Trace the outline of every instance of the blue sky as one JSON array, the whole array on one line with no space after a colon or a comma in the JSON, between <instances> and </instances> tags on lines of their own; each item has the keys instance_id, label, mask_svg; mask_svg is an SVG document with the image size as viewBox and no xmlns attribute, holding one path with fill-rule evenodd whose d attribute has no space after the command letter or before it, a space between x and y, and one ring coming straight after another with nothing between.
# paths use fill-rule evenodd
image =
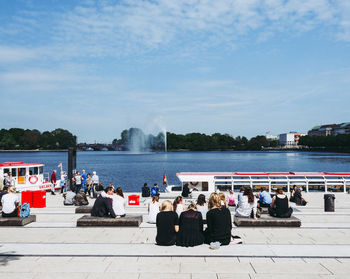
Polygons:
<instances>
[{"instance_id":1,"label":"blue sky","mask_svg":"<svg viewBox=\"0 0 350 279\"><path fill-rule=\"evenodd\" d=\"M303 132L318 124L350 122L350 0L186 0L142 1L138 0L100 1L36 0L31 1L3 0L0 4L0 128L22 127L44 131L59 127L68 129L78 136L78 142L108 141L120 137L121 130L136 126L147 132L156 133L165 127L169 131L177 133L201 132L209 134L217 132L250 137L270 131L277 134L293 130Z\"/></svg>"}]
</instances>

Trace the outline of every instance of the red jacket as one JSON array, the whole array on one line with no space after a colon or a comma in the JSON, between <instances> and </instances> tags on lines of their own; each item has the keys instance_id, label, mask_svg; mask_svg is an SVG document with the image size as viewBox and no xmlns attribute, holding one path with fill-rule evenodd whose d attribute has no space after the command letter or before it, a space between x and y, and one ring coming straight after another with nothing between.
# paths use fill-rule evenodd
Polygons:
<instances>
[{"instance_id":1,"label":"red jacket","mask_svg":"<svg viewBox=\"0 0 350 279\"><path fill-rule=\"evenodd\" d=\"M56 183L56 174L53 172L51 175L51 183Z\"/></svg>"}]
</instances>

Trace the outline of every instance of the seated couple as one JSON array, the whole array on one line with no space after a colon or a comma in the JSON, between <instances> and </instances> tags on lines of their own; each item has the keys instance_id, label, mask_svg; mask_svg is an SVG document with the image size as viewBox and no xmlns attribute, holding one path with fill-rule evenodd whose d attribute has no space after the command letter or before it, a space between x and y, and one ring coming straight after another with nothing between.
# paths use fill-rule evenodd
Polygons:
<instances>
[{"instance_id":1,"label":"seated couple","mask_svg":"<svg viewBox=\"0 0 350 279\"><path fill-rule=\"evenodd\" d=\"M301 190L296 186L294 186L291 194L290 200L291 202L295 202L297 204L295 205L300 205L304 206L308 203L307 202L302 196Z\"/></svg>"},{"instance_id":2,"label":"seated couple","mask_svg":"<svg viewBox=\"0 0 350 279\"><path fill-rule=\"evenodd\" d=\"M97 198L95 202L91 211L91 216L100 217L105 217L118 218L125 217L125 201L122 189L119 186L116 190L116 194L114 194L114 188L111 183L110 186L105 189Z\"/></svg>"},{"instance_id":3,"label":"seated couple","mask_svg":"<svg viewBox=\"0 0 350 279\"><path fill-rule=\"evenodd\" d=\"M86 195L83 189L82 188L78 194L77 194L74 192L70 191L70 190L64 193L63 192L64 202L63 200L64 205L70 205L81 206L88 205L89 203Z\"/></svg>"},{"instance_id":4,"label":"seated couple","mask_svg":"<svg viewBox=\"0 0 350 279\"><path fill-rule=\"evenodd\" d=\"M226 207L221 205L221 200L219 194L215 193L210 195L209 204L209 210L206 215L207 223L207 229L203 232L203 223L202 214L197 211L195 203L190 204L187 210L181 213L179 218L177 214L173 210L173 204L168 200L162 203L161 210L157 215L156 220L157 231L156 242L159 245L166 246L175 245L186 247L191 247L203 244L204 243L219 242L223 245L228 245L231 241L231 234L232 224L230 212Z\"/></svg>"}]
</instances>

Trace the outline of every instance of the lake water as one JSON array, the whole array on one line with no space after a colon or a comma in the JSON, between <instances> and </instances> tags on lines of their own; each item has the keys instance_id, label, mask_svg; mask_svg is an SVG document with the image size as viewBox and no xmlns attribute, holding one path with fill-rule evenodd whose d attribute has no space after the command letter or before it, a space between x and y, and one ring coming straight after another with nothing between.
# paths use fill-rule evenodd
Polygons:
<instances>
[{"instance_id":1,"label":"lake water","mask_svg":"<svg viewBox=\"0 0 350 279\"><path fill-rule=\"evenodd\" d=\"M80 170L84 169L88 172L96 171L104 185L110 183L123 187L123 190L128 192L140 190L145 181L150 185L154 183L162 184L163 175L165 171L170 185L180 183L176 176L176 172L217 171L226 171L230 172L237 171L265 171L263 172L276 171L280 172L289 171L307 171L350 172L350 154L305 152L296 152L292 151L288 152L269 151L259 152L182 152L130 154L126 152L77 152L77 169ZM5 153L0 153L0 162L13 161L32 162L45 164L45 172L50 172L54 169L58 169L57 166L61 161L63 164L63 169L67 171L67 152L27 152L23 153L7 152Z\"/></svg>"}]
</instances>

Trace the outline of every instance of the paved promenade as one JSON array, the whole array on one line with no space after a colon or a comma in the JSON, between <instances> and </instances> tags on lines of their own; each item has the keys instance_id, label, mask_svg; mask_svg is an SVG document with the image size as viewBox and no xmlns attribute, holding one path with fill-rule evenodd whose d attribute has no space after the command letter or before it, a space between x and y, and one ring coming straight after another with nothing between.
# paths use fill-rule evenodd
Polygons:
<instances>
[{"instance_id":1,"label":"paved promenade","mask_svg":"<svg viewBox=\"0 0 350 279\"><path fill-rule=\"evenodd\" d=\"M47 195L47 207L43 209L32 209L33 213L37 215L37 222L21 228L7 227L0 227L0 278L149 278L237 278L318 278L350 278L350 194L336 194L336 213L323 213L323 194L314 193L306 196L311 202L305 207L296 207L295 215L302 220L302 228L233 228L232 233L242 237L244 245L231 245L212 251L207 245L192 248L172 247L159 247L154 244L156 229L154 225L147 224L146 208L145 203L138 207L127 207L127 213L144 214L144 221L139 228L76 228L76 220L83 214L74 214L75 207L64 207L60 196Z\"/></svg>"}]
</instances>

